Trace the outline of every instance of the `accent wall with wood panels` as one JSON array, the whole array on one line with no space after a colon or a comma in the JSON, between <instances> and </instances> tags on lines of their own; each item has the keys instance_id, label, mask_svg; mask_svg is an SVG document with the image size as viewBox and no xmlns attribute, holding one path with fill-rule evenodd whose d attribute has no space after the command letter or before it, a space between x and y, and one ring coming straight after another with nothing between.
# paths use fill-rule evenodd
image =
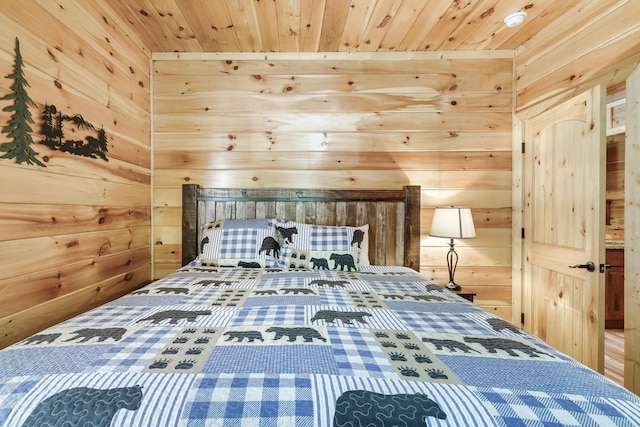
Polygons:
<instances>
[{"instance_id":1,"label":"accent wall with wood panels","mask_svg":"<svg viewBox=\"0 0 640 427\"><path fill-rule=\"evenodd\" d=\"M447 280L446 255L449 240L428 237L433 208L438 205L469 205L472 209L478 238L455 242L460 258L456 278L466 292L476 292L476 303L511 321L511 204L513 64L512 52L493 51L480 53L444 52L353 54L261 54L165 53L152 55L153 103L153 234L155 278L161 277L181 266L180 242L181 184L195 183L208 187L270 188L400 189L403 185L420 185L422 189L421 230L421 273L443 284Z\"/></svg>"},{"instance_id":2,"label":"accent wall with wood panels","mask_svg":"<svg viewBox=\"0 0 640 427\"><path fill-rule=\"evenodd\" d=\"M50 325L139 287L150 281L150 217L150 114L149 53L141 46L136 44L114 23L104 19L97 6L65 2L65 7L45 9L36 1L25 0L17 2L2 1L0 16L0 98L12 92L13 80L4 77L14 72L16 38L18 38L29 98L37 105L28 107L33 119L31 146L44 166L30 165L3 158L0 162L0 348ZM54 105L66 115L79 115L105 133L108 144L107 159L83 157L42 145L41 118L45 105ZM1 110L13 103L9 100L0 100L0 128L10 122L11 112ZM0 145L10 140L6 133L0 133Z\"/></svg>"},{"instance_id":3,"label":"accent wall with wood panels","mask_svg":"<svg viewBox=\"0 0 640 427\"><path fill-rule=\"evenodd\" d=\"M600 0L596 1L585 1L570 10L516 49L516 91L517 97L516 110L519 115L529 117L589 89L596 84L603 84L608 87L622 83L640 61L640 35L639 4L637 0ZM568 30L567 21L572 23L572 30Z\"/></svg>"}]
</instances>

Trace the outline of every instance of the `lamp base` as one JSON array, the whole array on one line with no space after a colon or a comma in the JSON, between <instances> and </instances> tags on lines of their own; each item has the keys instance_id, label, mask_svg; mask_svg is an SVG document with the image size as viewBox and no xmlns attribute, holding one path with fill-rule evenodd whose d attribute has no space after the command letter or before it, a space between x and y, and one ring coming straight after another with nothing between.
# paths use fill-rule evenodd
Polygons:
<instances>
[{"instance_id":1,"label":"lamp base","mask_svg":"<svg viewBox=\"0 0 640 427\"><path fill-rule=\"evenodd\" d=\"M448 289L453 291L457 291L461 290L461 289L460 285L456 284L456 283L452 281L447 284L444 286Z\"/></svg>"}]
</instances>

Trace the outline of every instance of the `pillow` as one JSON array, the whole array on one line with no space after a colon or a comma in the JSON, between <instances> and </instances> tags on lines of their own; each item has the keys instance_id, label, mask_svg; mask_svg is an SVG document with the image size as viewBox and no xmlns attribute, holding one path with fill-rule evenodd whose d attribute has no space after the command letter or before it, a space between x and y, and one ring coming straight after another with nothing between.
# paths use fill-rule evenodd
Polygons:
<instances>
[{"instance_id":1,"label":"pillow","mask_svg":"<svg viewBox=\"0 0 640 427\"><path fill-rule=\"evenodd\" d=\"M272 219L253 219L251 220L221 220L208 223L205 227L200 244L200 252L197 259L201 264L211 266L232 266L244 268L280 268L280 255L281 247L276 234L275 225L282 222Z\"/></svg>"},{"instance_id":2,"label":"pillow","mask_svg":"<svg viewBox=\"0 0 640 427\"><path fill-rule=\"evenodd\" d=\"M362 265L369 265L368 254L368 224L360 227L340 226L327 226L301 223L290 221L275 227L281 243L281 264L286 268L322 269L326 265L331 269L343 269L352 265L348 260L349 257L353 258L353 267L355 269Z\"/></svg>"},{"instance_id":3,"label":"pillow","mask_svg":"<svg viewBox=\"0 0 640 427\"><path fill-rule=\"evenodd\" d=\"M284 247L281 253L281 264L285 269L322 270L333 270L349 272L352 271L358 271L359 266L357 262L358 256L358 252L354 251L313 251L298 249L291 247Z\"/></svg>"}]
</instances>

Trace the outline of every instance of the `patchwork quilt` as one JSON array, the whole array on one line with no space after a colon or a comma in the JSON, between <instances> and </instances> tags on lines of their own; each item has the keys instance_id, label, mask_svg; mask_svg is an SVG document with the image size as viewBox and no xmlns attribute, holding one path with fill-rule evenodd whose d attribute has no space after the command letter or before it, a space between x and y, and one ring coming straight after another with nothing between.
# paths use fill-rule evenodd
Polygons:
<instances>
[{"instance_id":1,"label":"patchwork quilt","mask_svg":"<svg viewBox=\"0 0 640 427\"><path fill-rule=\"evenodd\" d=\"M185 268L117 300L54 326L0 352L0 425L9 426L369 426L640 426L640 398L629 392L503 320L404 267L365 266L356 271L247 269L197 266Z\"/></svg>"}]
</instances>

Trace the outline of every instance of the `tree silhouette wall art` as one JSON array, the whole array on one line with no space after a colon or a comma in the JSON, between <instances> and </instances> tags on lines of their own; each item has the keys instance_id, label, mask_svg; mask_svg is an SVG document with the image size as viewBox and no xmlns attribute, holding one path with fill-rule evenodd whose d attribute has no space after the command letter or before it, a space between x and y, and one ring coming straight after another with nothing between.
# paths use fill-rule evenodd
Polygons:
<instances>
[{"instance_id":1,"label":"tree silhouette wall art","mask_svg":"<svg viewBox=\"0 0 640 427\"><path fill-rule=\"evenodd\" d=\"M14 72L4 77L15 80L9 88L13 91L0 98L0 101L5 100L13 101L12 105L4 107L3 111L13 112L9 121L2 129L11 141L0 144L0 159L14 159L18 163L24 163L46 167L37 157L39 153L31 147L33 143L31 123L35 123L29 110L29 106L38 108L37 104L29 98L27 91L28 83L25 78L23 70L24 64L22 58L18 37L16 39ZM98 129L79 114L71 115L65 114L58 110L55 105L45 105L41 118L40 131L43 137L40 143L48 146L50 149L95 159L100 158L107 161L108 141L104 128ZM75 138L66 138L70 133Z\"/></svg>"},{"instance_id":2,"label":"tree silhouette wall art","mask_svg":"<svg viewBox=\"0 0 640 427\"><path fill-rule=\"evenodd\" d=\"M0 144L0 152L3 152L0 158L13 159L19 164L24 163L46 167L37 157L38 153L31 146L33 140L31 135L32 129L28 123L35 123L29 110L29 106L37 107L37 104L30 99L26 89L29 85L24 76L22 56L20 52L20 47L18 38L16 38L15 49L15 59L14 72L4 77L15 81L10 87L11 92L0 98L0 100L8 100L13 101L13 104L3 107L3 111L12 112L11 117L7 125L3 126L2 132L8 136L11 141Z\"/></svg>"}]
</instances>

